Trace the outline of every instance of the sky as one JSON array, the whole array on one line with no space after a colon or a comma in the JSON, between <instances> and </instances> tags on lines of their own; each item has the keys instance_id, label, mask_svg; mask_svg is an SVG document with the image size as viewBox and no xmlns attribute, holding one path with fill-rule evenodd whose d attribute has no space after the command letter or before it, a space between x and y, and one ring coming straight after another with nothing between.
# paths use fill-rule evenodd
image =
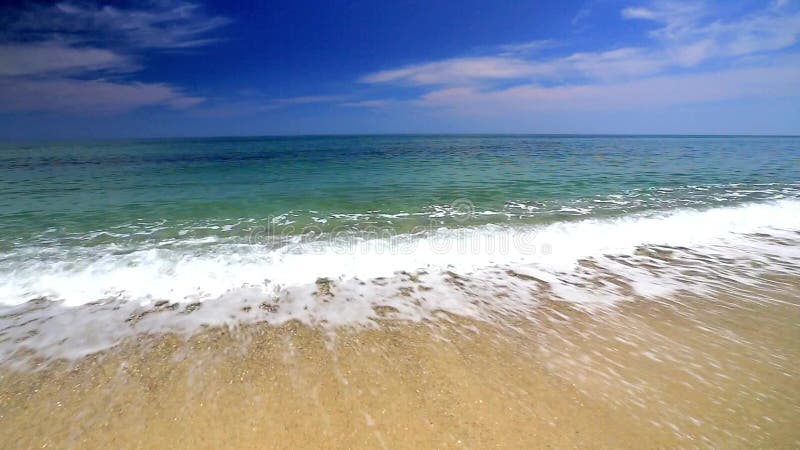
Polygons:
<instances>
[{"instance_id":1,"label":"sky","mask_svg":"<svg viewBox=\"0 0 800 450\"><path fill-rule=\"evenodd\" d=\"M306 0L244 1L163 0L107 3L88 0L66 0L55 2L5 1L0 8L0 140L315 134L430 133L725 134L800 134L800 0L714 1L647 0L630 2L607 0L524 1L487 0L310 1Z\"/></svg>"}]
</instances>

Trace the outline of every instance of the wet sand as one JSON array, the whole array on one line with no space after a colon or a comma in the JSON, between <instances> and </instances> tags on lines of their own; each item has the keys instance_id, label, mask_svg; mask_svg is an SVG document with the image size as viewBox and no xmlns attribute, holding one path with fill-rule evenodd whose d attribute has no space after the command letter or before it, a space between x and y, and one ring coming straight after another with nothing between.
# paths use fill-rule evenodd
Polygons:
<instances>
[{"instance_id":1,"label":"wet sand","mask_svg":"<svg viewBox=\"0 0 800 450\"><path fill-rule=\"evenodd\" d=\"M797 448L800 444L800 290L794 280L775 279L776 291L761 295L756 290L732 297L698 298L688 294L661 301L632 299L609 308L588 310L570 303L548 302L529 314L488 323L442 314L438 320L419 322L386 321L376 328L342 328L332 332L292 322L282 325L252 324L233 329L211 327L187 339L173 335L137 336L114 348L74 361L42 361L39 367L0 368L0 438L3 448L465 448L576 447L653 448L658 447Z\"/></svg>"}]
</instances>

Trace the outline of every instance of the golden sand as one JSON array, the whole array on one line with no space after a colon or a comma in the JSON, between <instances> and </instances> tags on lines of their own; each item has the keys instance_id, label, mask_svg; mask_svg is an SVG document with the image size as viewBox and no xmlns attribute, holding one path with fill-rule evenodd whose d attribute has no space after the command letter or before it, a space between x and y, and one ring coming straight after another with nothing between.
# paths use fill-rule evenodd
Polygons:
<instances>
[{"instance_id":1,"label":"golden sand","mask_svg":"<svg viewBox=\"0 0 800 450\"><path fill-rule=\"evenodd\" d=\"M507 318L489 323L443 315L439 321L416 323L389 321L371 329L341 329L331 332L293 322L280 326L254 324L235 329L209 328L187 340L173 335L139 336L110 350L75 361L48 362L36 369L0 369L0 437L3 448L482 448L580 447L649 448L663 447L788 448L800 447L800 294L794 289L752 302L683 298L662 302L635 300L608 309L588 311L569 304L550 302L527 317Z\"/></svg>"}]
</instances>

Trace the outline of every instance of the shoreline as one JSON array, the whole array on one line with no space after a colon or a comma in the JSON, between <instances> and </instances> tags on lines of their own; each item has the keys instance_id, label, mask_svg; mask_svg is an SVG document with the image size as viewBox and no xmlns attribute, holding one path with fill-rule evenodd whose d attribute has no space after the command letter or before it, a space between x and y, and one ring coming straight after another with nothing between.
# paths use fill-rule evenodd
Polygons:
<instances>
[{"instance_id":1,"label":"shoreline","mask_svg":"<svg viewBox=\"0 0 800 450\"><path fill-rule=\"evenodd\" d=\"M795 278L785 278L781 292L749 292L746 296L705 298L682 295L660 301L629 299L611 307L590 312L573 303L548 301L532 312L496 324L443 313L439 320L415 322L386 320L373 327L341 327L335 332L292 321L278 326L259 323L228 327L206 327L187 339L173 334L132 336L113 348L72 361L50 361L36 371L0 367L0 411L5 447L50 447L287 447L292 446L367 447L548 447L666 447L670 446L789 447L800 444L800 372L794 363L800 356L798 336L800 285Z\"/></svg>"}]
</instances>

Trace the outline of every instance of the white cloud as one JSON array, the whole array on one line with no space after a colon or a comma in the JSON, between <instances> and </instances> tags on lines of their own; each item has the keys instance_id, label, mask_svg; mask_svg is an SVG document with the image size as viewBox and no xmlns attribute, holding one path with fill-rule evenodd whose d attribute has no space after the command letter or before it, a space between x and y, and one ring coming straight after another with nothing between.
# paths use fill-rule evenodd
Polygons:
<instances>
[{"instance_id":1,"label":"white cloud","mask_svg":"<svg viewBox=\"0 0 800 450\"><path fill-rule=\"evenodd\" d=\"M125 57L105 49L69 47L62 43L52 42L33 43L0 44L0 76L40 75L57 73L66 74L70 73L103 70L121 70L125 68L133 68L133 64Z\"/></svg>"},{"instance_id":2,"label":"white cloud","mask_svg":"<svg viewBox=\"0 0 800 450\"><path fill-rule=\"evenodd\" d=\"M800 14L781 11L785 4L776 3L763 10L748 14L735 20L726 21L715 19L709 10L703 4L661 0L646 7L624 8L621 13L623 18L646 20L661 24L650 34L666 47L677 46L694 47L703 42L707 48L706 57L728 57L782 49L794 45L800 38Z\"/></svg>"},{"instance_id":3,"label":"white cloud","mask_svg":"<svg viewBox=\"0 0 800 450\"><path fill-rule=\"evenodd\" d=\"M661 1L646 5L624 8L621 12L623 19L651 21L656 27L650 32L651 44L573 53L565 56L546 58L532 58L519 54L447 59L369 73L360 79L364 83L401 84L419 86L432 86L436 89L423 95L417 103L426 106L460 106L478 111L491 112L498 108L563 108L624 107L654 103L682 103L754 96L798 95L799 59L785 59L781 67L776 66L774 52L791 48L800 40L800 13L785 11L786 5L775 5L728 20L719 19L701 2ZM753 61L770 54L766 63L754 68ZM735 71L721 71L718 67L740 67Z\"/></svg>"},{"instance_id":4,"label":"white cloud","mask_svg":"<svg viewBox=\"0 0 800 450\"><path fill-rule=\"evenodd\" d=\"M629 19L649 19L651 20L657 17L655 12L646 8L640 7L627 7L622 10L622 17Z\"/></svg>"},{"instance_id":5,"label":"white cloud","mask_svg":"<svg viewBox=\"0 0 800 450\"><path fill-rule=\"evenodd\" d=\"M146 106L166 105L172 108L185 108L203 101L203 99L184 95L169 85L150 83L123 83L98 80L85 80L63 79L39 80L0 79L0 111L60 111L98 113L119 113Z\"/></svg>"},{"instance_id":6,"label":"white cloud","mask_svg":"<svg viewBox=\"0 0 800 450\"><path fill-rule=\"evenodd\" d=\"M529 54L538 52L550 48L556 47L560 45L558 41L551 39L546 39L542 40L536 40L527 42L512 44L502 45L498 47L501 52L501 56L509 56Z\"/></svg>"},{"instance_id":7,"label":"white cloud","mask_svg":"<svg viewBox=\"0 0 800 450\"><path fill-rule=\"evenodd\" d=\"M661 23L662 27L651 32L654 37L675 37L683 35L689 32L710 14L704 3L696 1L664 0L657 0L647 6L627 7L622 9L621 16L626 19L633 19L648 20Z\"/></svg>"},{"instance_id":8,"label":"white cloud","mask_svg":"<svg viewBox=\"0 0 800 450\"><path fill-rule=\"evenodd\" d=\"M592 84L549 87L533 84L527 84L494 91L484 91L468 87L442 89L425 94L417 103L422 106L452 108L465 114L494 115L512 112L570 110L608 110L738 99L793 96L800 96L800 66L795 58L792 63L776 67L754 68L710 72L706 73L658 77L612 84Z\"/></svg>"},{"instance_id":9,"label":"white cloud","mask_svg":"<svg viewBox=\"0 0 800 450\"><path fill-rule=\"evenodd\" d=\"M365 108L374 108L383 107L391 104L393 102L389 100L377 99L372 100L366 100L351 102L346 102L341 104L340 106L348 107Z\"/></svg>"},{"instance_id":10,"label":"white cloud","mask_svg":"<svg viewBox=\"0 0 800 450\"><path fill-rule=\"evenodd\" d=\"M4 24L7 32L47 40L56 38L75 42L139 48L157 48L166 49L198 47L210 43L213 39L206 37L208 33L230 23L228 18L206 15L198 4L172 0L149 2L140 2L138 8L121 8L113 6L87 3L61 2L53 5L34 7L20 11Z\"/></svg>"},{"instance_id":11,"label":"white cloud","mask_svg":"<svg viewBox=\"0 0 800 450\"><path fill-rule=\"evenodd\" d=\"M0 21L0 111L61 111L95 113L117 113L141 107L159 105L174 108L183 108L202 102L202 98L186 95L176 88L165 83L139 83L131 80L133 73L141 69L135 62L139 53L156 49L181 49L198 47L213 41L206 34L228 23L228 19L206 15L197 4L171 0L162 0L141 4L136 8L125 8L89 3L64 2L21 9L5 9ZM113 81L107 80L110 75L115 76Z\"/></svg>"},{"instance_id":12,"label":"white cloud","mask_svg":"<svg viewBox=\"0 0 800 450\"><path fill-rule=\"evenodd\" d=\"M658 72L672 62L660 55L655 55L644 49L627 47L607 51L597 52L576 53L567 57L553 62L558 68L557 73L562 76L566 76L578 74L592 78L603 79L610 79L646 75Z\"/></svg>"},{"instance_id":13,"label":"white cloud","mask_svg":"<svg viewBox=\"0 0 800 450\"><path fill-rule=\"evenodd\" d=\"M461 83L485 79L510 79L530 76L536 67L528 61L516 58L502 57L474 57L470 58L456 58L430 63L408 66L397 69L376 72L362 77L361 81L368 83L380 83L399 82L420 85Z\"/></svg>"},{"instance_id":14,"label":"white cloud","mask_svg":"<svg viewBox=\"0 0 800 450\"><path fill-rule=\"evenodd\" d=\"M800 14L778 14L768 9L730 22L719 21L701 22L707 13L697 5L674 2L661 2L654 6L626 8L622 10L623 17L631 19L646 19L662 25L651 33L657 40L657 45L649 47L626 47L590 52L581 52L566 56L547 59L531 59L516 55L500 54L496 56L453 58L375 72L362 77L360 81L368 83L399 83L415 85L443 85L456 86L485 81L525 79L532 81L548 81L557 82L623 79L660 73L673 68L692 67L713 59L728 58L784 49L796 44L800 36Z\"/></svg>"},{"instance_id":15,"label":"white cloud","mask_svg":"<svg viewBox=\"0 0 800 450\"><path fill-rule=\"evenodd\" d=\"M575 26L586 19L591 15L593 7L592 3L588 3L583 6L578 11L571 21L571 25Z\"/></svg>"},{"instance_id":16,"label":"white cloud","mask_svg":"<svg viewBox=\"0 0 800 450\"><path fill-rule=\"evenodd\" d=\"M626 47L607 51L575 53L566 57L543 60L532 60L515 57L482 57L456 58L381 71L369 74L361 78L362 82L375 84L380 83L397 83L415 85L446 85L455 86L502 80L559 81L592 78L605 80L653 74L669 66L678 64L677 58L664 53L656 54L646 49Z\"/></svg>"}]
</instances>

